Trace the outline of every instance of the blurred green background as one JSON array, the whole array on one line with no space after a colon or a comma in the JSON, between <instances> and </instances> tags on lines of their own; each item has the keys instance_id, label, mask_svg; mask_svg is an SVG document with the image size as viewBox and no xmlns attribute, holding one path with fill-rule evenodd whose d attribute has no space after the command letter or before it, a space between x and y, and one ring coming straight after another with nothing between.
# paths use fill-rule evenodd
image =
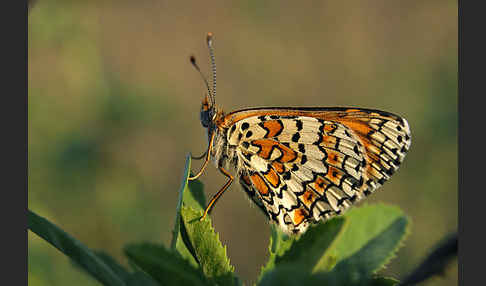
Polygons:
<instances>
[{"instance_id":1,"label":"blurred green background","mask_svg":"<svg viewBox=\"0 0 486 286\"><path fill-rule=\"evenodd\" d=\"M206 148L206 137L199 120L199 110L205 88L199 76L189 63L188 56L194 53L204 73L210 73L205 37L208 31L214 32L218 77L217 103L227 112L242 108L264 106L352 106L380 109L407 117L412 130L412 147L400 171L367 201L384 202L401 207L412 220L411 231L402 249L384 272L398 279L412 270L444 235L457 230L458 203L457 192L457 84L458 58L457 1L282 1L164 1L90 1L81 3L41 0L30 11L28 21L28 166L29 178L28 208L58 225L91 248L103 250L126 264L121 248L127 243L145 241L169 243L180 182L187 152L199 155ZM212 218L238 275L247 283L253 283L267 257L269 234L268 223L257 208L251 204L237 184L233 184L214 208ZM68 258L29 231L29 285L99 285L95 281L72 266ZM226 180L211 164L201 179L209 196L214 194ZM430 280L425 285L457 285L457 260L447 268L445 277Z\"/></svg>"}]
</instances>

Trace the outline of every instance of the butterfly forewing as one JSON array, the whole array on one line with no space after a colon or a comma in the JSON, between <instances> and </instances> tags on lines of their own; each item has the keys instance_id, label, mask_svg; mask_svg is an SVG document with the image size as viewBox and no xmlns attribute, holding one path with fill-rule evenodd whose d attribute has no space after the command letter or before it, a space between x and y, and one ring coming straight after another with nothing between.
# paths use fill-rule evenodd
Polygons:
<instances>
[{"instance_id":1,"label":"butterfly forewing","mask_svg":"<svg viewBox=\"0 0 486 286\"><path fill-rule=\"evenodd\" d=\"M235 146L239 163L237 169L241 185L253 201L274 221L289 233L299 233L304 231L310 223L339 214L354 203L372 192L381 185L398 169L411 143L410 132L407 121L398 116L375 110L348 108L261 108L237 111L227 115L217 124L227 130L226 137L228 144Z\"/></svg>"}]
</instances>

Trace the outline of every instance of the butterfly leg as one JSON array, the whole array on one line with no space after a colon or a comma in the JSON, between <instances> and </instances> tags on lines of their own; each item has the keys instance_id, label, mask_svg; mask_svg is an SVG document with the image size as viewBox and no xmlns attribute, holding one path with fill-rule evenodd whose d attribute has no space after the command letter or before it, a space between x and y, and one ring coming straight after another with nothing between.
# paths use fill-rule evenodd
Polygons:
<instances>
[{"instance_id":1,"label":"butterfly leg","mask_svg":"<svg viewBox=\"0 0 486 286\"><path fill-rule=\"evenodd\" d=\"M211 210L214 205L216 202L231 184L233 182L234 178L230 173L221 167L219 167L219 169L225 176L229 178L228 182L222 187L220 191L219 191L213 196L205 210L203 215L200 220L203 220Z\"/></svg>"},{"instance_id":2,"label":"butterfly leg","mask_svg":"<svg viewBox=\"0 0 486 286\"><path fill-rule=\"evenodd\" d=\"M213 146L213 141L215 134L216 133L213 133L210 139L208 148L206 152L205 153L205 160L200 170L197 174L193 176L188 178L188 180L194 180L201 176L204 170L207 166L209 162L211 152L212 144ZM192 159L192 154L191 157Z\"/></svg>"}]
</instances>

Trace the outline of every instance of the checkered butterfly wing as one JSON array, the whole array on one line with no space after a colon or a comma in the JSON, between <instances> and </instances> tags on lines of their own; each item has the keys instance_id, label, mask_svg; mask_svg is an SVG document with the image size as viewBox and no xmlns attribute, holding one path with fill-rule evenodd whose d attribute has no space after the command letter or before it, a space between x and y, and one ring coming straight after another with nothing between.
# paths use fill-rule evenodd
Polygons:
<instances>
[{"instance_id":1,"label":"checkered butterfly wing","mask_svg":"<svg viewBox=\"0 0 486 286\"><path fill-rule=\"evenodd\" d=\"M390 177L398 168L411 144L410 130L406 120L398 116L381 111L364 109L330 108L268 109L268 108L237 111L226 115L226 123L231 125L227 135L229 141L237 144L237 153L239 160L238 172L240 184L255 203L276 223L289 233L302 233L311 223L340 214L354 203L372 193Z\"/></svg>"}]
</instances>

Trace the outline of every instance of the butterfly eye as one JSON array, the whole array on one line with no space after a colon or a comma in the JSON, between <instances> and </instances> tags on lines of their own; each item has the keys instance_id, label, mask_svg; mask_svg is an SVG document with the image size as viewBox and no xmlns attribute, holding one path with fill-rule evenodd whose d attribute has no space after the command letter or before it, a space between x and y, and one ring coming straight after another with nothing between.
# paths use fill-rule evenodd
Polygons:
<instances>
[{"instance_id":1,"label":"butterfly eye","mask_svg":"<svg viewBox=\"0 0 486 286\"><path fill-rule=\"evenodd\" d=\"M209 115L210 110L205 110L203 107L201 110L200 117L201 123L203 127L207 128L209 126L210 118L210 113Z\"/></svg>"},{"instance_id":2,"label":"butterfly eye","mask_svg":"<svg viewBox=\"0 0 486 286\"><path fill-rule=\"evenodd\" d=\"M206 95L203 99L201 107L200 118L203 127L208 127L211 119L211 108L209 107L208 98Z\"/></svg>"}]
</instances>

